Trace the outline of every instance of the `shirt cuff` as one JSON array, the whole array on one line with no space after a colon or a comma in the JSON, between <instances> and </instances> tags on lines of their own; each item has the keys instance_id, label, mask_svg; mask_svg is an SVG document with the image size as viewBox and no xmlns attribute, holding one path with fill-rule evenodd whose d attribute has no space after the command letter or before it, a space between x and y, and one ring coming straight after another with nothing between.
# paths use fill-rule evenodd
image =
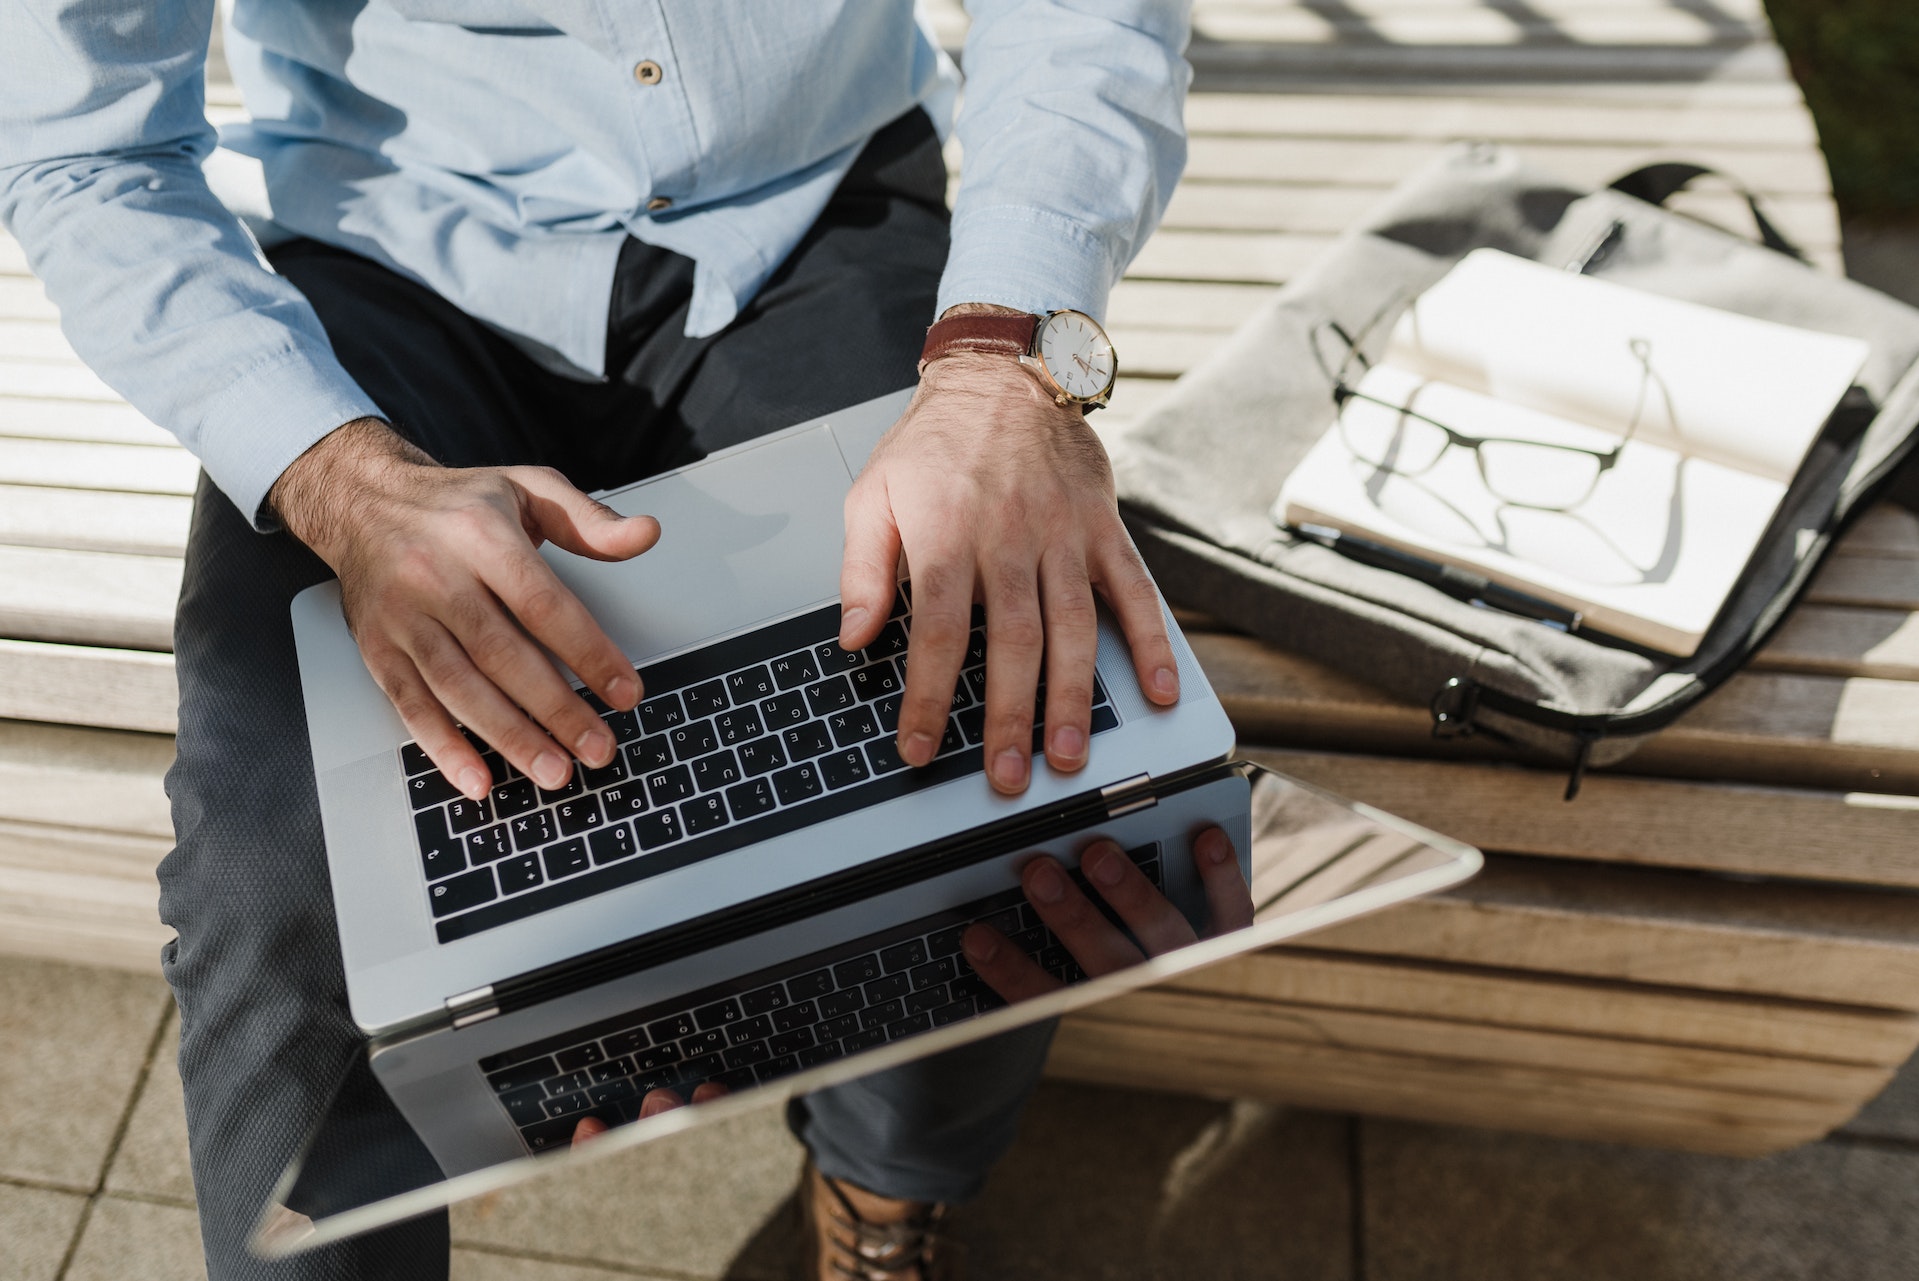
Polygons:
<instances>
[{"instance_id":1,"label":"shirt cuff","mask_svg":"<svg viewBox=\"0 0 1919 1281\"><path fill-rule=\"evenodd\" d=\"M269 490L288 466L316 442L339 427L360 418L385 416L338 363L298 353L257 366L238 377L206 404L196 441L200 459L210 478L261 533L276 532L281 526L265 502Z\"/></svg>"},{"instance_id":2,"label":"shirt cuff","mask_svg":"<svg viewBox=\"0 0 1919 1281\"><path fill-rule=\"evenodd\" d=\"M991 303L1037 314L1063 309L1079 310L1103 323L1110 290L1119 273L1112 248L1091 230L1051 210L1020 206L990 206L957 212L952 223L951 247L938 292L935 316L962 302Z\"/></svg>"}]
</instances>

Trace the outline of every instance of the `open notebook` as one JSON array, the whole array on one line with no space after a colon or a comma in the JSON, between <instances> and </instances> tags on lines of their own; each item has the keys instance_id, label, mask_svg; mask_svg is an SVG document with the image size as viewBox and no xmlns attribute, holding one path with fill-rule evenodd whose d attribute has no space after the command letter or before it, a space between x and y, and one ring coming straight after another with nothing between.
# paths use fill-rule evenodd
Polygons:
<instances>
[{"instance_id":1,"label":"open notebook","mask_svg":"<svg viewBox=\"0 0 1919 1281\"><path fill-rule=\"evenodd\" d=\"M1403 313L1380 360L1369 368L1329 329L1315 335L1322 360L1350 390L1337 422L1289 475L1273 511L1281 524L1325 526L1431 560L1462 567L1583 614L1586 627L1681 657L1693 653L1753 552L1806 452L1869 354L1865 343L1675 301L1482 248L1470 254Z\"/></svg>"}]
</instances>

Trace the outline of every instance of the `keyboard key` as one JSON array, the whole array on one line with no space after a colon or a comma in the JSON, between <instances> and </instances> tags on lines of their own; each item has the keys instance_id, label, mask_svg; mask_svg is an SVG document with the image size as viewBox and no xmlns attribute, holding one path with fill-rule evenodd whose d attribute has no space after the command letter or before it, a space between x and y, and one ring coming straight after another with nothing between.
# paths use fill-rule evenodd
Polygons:
<instances>
[{"instance_id":1,"label":"keyboard key","mask_svg":"<svg viewBox=\"0 0 1919 1281\"><path fill-rule=\"evenodd\" d=\"M688 718L677 693L669 692L643 701L638 709L638 721L643 732L648 735L663 735L668 731L685 723Z\"/></svg>"},{"instance_id":2,"label":"keyboard key","mask_svg":"<svg viewBox=\"0 0 1919 1281\"><path fill-rule=\"evenodd\" d=\"M939 1007L930 1012L932 1025L936 1027L943 1026L972 1016L975 1011L972 999L964 999Z\"/></svg>"},{"instance_id":3,"label":"keyboard key","mask_svg":"<svg viewBox=\"0 0 1919 1281\"><path fill-rule=\"evenodd\" d=\"M543 805L550 805L556 802L581 795L585 790L581 777L581 768L576 763L567 780L559 789L540 788L537 793Z\"/></svg>"},{"instance_id":4,"label":"keyboard key","mask_svg":"<svg viewBox=\"0 0 1919 1281\"><path fill-rule=\"evenodd\" d=\"M702 1031L737 1022L745 1017L738 1000L734 998L727 998L699 1008L693 1012L695 1022Z\"/></svg>"},{"instance_id":5,"label":"keyboard key","mask_svg":"<svg viewBox=\"0 0 1919 1281\"><path fill-rule=\"evenodd\" d=\"M834 1018L854 1012L864 1006L865 1000L862 989L855 985L850 985L844 989L818 998L818 1007L822 1018Z\"/></svg>"},{"instance_id":6,"label":"keyboard key","mask_svg":"<svg viewBox=\"0 0 1919 1281\"><path fill-rule=\"evenodd\" d=\"M592 833L587 840L593 864L599 866L629 857L640 851L632 826L626 822L615 826L606 827Z\"/></svg>"},{"instance_id":7,"label":"keyboard key","mask_svg":"<svg viewBox=\"0 0 1919 1281\"><path fill-rule=\"evenodd\" d=\"M821 793L823 789L818 769L812 764L802 764L777 773L772 776L775 789L782 804L791 805Z\"/></svg>"},{"instance_id":8,"label":"keyboard key","mask_svg":"<svg viewBox=\"0 0 1919 1281\"><path fill-rule=\"evenodd\" d=\"M818 667L810 651L804 651L772 661L771 670L778 689L788 691L817 680L819 676Z\"/></svg>"},{"instance_id":9,"label":"keyboard key","mask_svg":"<svg viewBox=\"0 0 1919 1281\"><path fill-rule=\"evenodd\" d=\"M773 1035L774 1029L769 1017L763 1014L755 1017L750 1017L729 1025L725 1029L729 1045L738 1046L754 1041L764 1040Z\"/></svg>"},{"instance_id":10,"label":"keyboard key","mask_svg":"<svg viewBox=\"0 0 1919 1281\"><path fill-rule=\"evenodd\" d=\"M547 1099L544 1105L549 1118L558 1119L573 1117L589 1108L590 1102L583 1090Z\"/></svg>"},{"instance_id":11,"label":"keyboard key","mask_svg":"<svg viewBox=\"0 0 1919 1281\"><path fill-rule=\"evenodd\" d=\"M824 722L811 722L804 725L786 730L781 739L789 759L796 761L804 761L830 750L834 745Z\"/></svg>"},{"instance_id":12,"label":"keyboard key","mask_svg":"<svg viewBox=\"0 0 1919 1281\"><path fill-rule=\"evenodd\" d=\"M401 745L400 754L404 774L408 776L423 773L434 768L429 757L415 742Z\"/></svg>"},{"instance_id":13,"label":"keyboard key","mask_svg":"<svg viewBox=\"0 0 1919 1281\"><path fill-rule=\"evenodd\" d=\"M549 810L539 810L532 813L519 816L508 825L512 835L514 849L521 853L530 852L557 839L558 834L553 823L553 812Z\"/></svg>"},{"instance_id":14,"label":"keyboard key","mask_svg":"<svg viewBox=\"0 0 1919 1281\"><path fill-rule=\"evenodd\" d=\"M724 680L715 679L685 690L682 697L689 719L704 718L725 710L728 704Z\"/></svg>"},{"instance_id":15,"label":"keyboard key","mask_svg":"<svg viewBox=\"0 0 1919 1281\"><path fill-rule=\"evenodd\" d=\"M848 749L821 757L819 764L826 784L829 788L837 789L865 780L871 776L863 753L857 749Z\"/></svg>"},{"instance_id":16,"label":"keyboard key","mask_svg":"<svg viewBox=\"0 0 1919 1281\"><path fill-rule=\"evenodd\" d=\"M779 1034L770 1039L768 1043L769 1049L777 1056L794 1054L813 1045L815 1039L811 1027L801 1027L792 1031Z\"/></svg>"},{"instance_id":17,"label":"keyboard key","mask_svg":"<svg viewBox=\"0 0 1919 1281\"><path fill-rule=\"evenodd\" d=\"M797 1028L811 1025L819 1020L820 1014L816 1005L810 1001L774 1009L771 1015L775 1032L789 1032Z\"/></svg>"},{"instance_id":18,"label":"keyboard key","mask_svg":"<svg viewBox=\"0 0 1919 1281\"><path fill-rule=\"evenodd\" d=\"M950 716L935 756L947 755L964 749L966 745L963 736Z\"/></svg>"},{"instance_id":19,"label":"keyboard key","mask_svg":"<svg viewBox=\"0 0 1919 1281\"><path fill-rule=\"evenodd\" d=\"M867 983L863 988L868 1005L881 1004L906 995L911 989L910 978L904 973L893 973Z\"/></svg>"},{"instance_id":20,"label":"keyboard key","mask_svg":"<svg viewBox=\"0 0 1919 1281\"><path fill-rule=\"evenodd\" d=\"M665 734L659 734L628 746L624 752L631 777L638 778L653 770L666 767L672 763L672 756L670 742Z\"/></svg>"},{"instance_id":21,"label":"keyboard key","mask_svg":"<svg viewBox=\"0 0 1919 1281\"><path fill-rule=\"evenodd\" d=\"M949 1002L949 995L944 985L937 986L913 992L905 998L905 1007L909 1015L927 1013Z\"/></svg>"},{"instance_id":22,"label":"keyboard key","mask_svg":"<svg viewBox=\"0 0 1919 1281\"><path fill-rule=\"evenodd\" d=\"M627 777L627 772L622 758L618 754L607 766L596 768L582 768L581 772L583 785L589 792L597 792Z\"/></svg>"},{"instance_id":23,"label":"keyboard key","mask_svg":"<svg viewBox=\"0 0 1919 1281\"><path fill-rule=\"evenodd\" d=\"M424 874L429 882L451 875L466 868L467 862L459 844L448 838L441 843L421 850Z\"/></svg>"},{"instance_id":24,"label":"keyboard key","mask_svg":"<svg viewBox=\"0 0 1919 1281\"><path fill-rule=\"evenodd\" d=\"M649 1040L643 1028L636 1027L602 1038L601 1045L609 1056L629 1055L644 1048L649 1044Z\"/></svg>"},{"instance_id":25,"label":"keyboard key","mask_svg":"<svg viewBox=\"0 0 1919 1281\"><path fill-rule=\"evenodd\" d=\"M724 1027L716 1027L693 1034L680 1042L681 1049L689 1057L718 1052L726 1047L727 1043Z\"/></svg>"},{"instance_id":26,"label":"keyboard key","mask_svg":"<svg viewBox=\"0 0 1919 1281\"><path fill-rule=\"evenodd\" d=\"M709 1053L688 1060L681 1069L681 1085L678 1090L683 1096L689 1092L694 1085L714 1078L724 1071L724 1065L718 1053Z\"/></svg>"},{"instance_id":27,"label":"keyboard key","mask_svg":"<svg viewBox=\"0 0 1919 1281\"><path fill-rule=\"evenodd\" d=\"M642 1073L654 1073L678 1063L683 1055L678 1044L669 1043L652 1047L637 1053L635 1059L637 1070Z\"/></svg>"},{"instance_id":28,"label":"keyboard key","mask_svg":"<svg viewBox=\"0 0 1919 1281\"><path fill-rule=\"evenodd\" d=\"M488 1074L488 1083L499 1093L514 1091L530 1085L536 1085L557 1073L557 1066L551 1056L544 1056Z\"/></svg>"},{"instance_id":29,"label":"keyboard key","mask_svg":"<svg viewBox=\"0 0 1919 1281\"><path fill-rule=\"evenodd\" d=\"M743 821L767 812L775 805L774 790L769 779L753 779L728 789L725 794L730 811L735 821Z\"/></svg>"},{"instance_id":30,"label":"keyboard key","mask_svg":"<svg viewBox=\"0 0 1919 1281\"><path fill-rule=\"evenodd\" d=\"M462 795L457 788L435 769L433 772L412 777L407 781L407 790L412 808L416 811L434 805L438 805Z\"/></svg>"},{"instance_id":31,"label":"keyboard key","mask_svg":"<svg viewBox=\"0 0 1919 1281\"><path fill-rule=\"evenodd\" d=\"M467 834L462 838L463 850L469 865L476 866L503 858L513 852L505 824L494 824L487 827Z\"/></svg>"},{"instance_id":32,"label":"keyboard key","mask_svg":"<svg viewBox=\"0 0 1919 1281\"><path fill-rule=\"evenodd\" d=\"M976 624L968 637L968 647L962 667L972 667L984 664L986 655L986 634L984 628Z\"/></svg>"},{"instance_id":33,"label":"keyboard key","mask_svg":"<svg viewBox=\"0 0 1919 1281\"><path fill-rule=\"evenodd\" d=\"M809 708L815 717L825 716L853 705L854 699L851 684L844 676L833 676L806 687L805 692Z\"/></svg>"},{"instance_id":34,"label":"keyboard key","mask_svg":"<svg viewBox=\"0 0 1919 1281\"><path fill-rule=\"evenodd\" d=\"M606 1107L636 1097L638 1093L632 1081L624 1079L616 1079L596 1085L588 1091L588 1096L594 1107Z\"/></svg>"},{"instance_id":35,"label":"keyboard key","mask_svg":"<svg viewBox=\"0 0 1919 1281\"><path fill-rule=\"evenodd\" d=\"M538 855L521 855L498 864L499 881L502 893L509 894L533 888L544 882Z\"/></svg>"},{"instance_id":36,"label":"keyboard key","mask_svg":"<svg viewBox=\"0 0 1919 1281\"><path fill-rule=\"evenodd\" d=\"M642 816L634 821L632 825L642 850L652 850L679 840L682 834L679 818L676 811L671 809L662 809Z\"/></svg>"},{"instance_id":37,"label":"keyboard key","mask_svg":"<svg viewBox=\"0 0 1919 1281\"><path fill-rule=\"evenodd\" d=\"M738 759L743 773L750 778L786 766L787 759L777 738L762 738L755 741L743 744L738 750Z\"/></svg>"},{"instance_id":38,"label":"keyboard key","mask_svg":"<svg viewBox=\"0 0 1919 1281\"><path fill-rule=\"evenodd\" d=\"M880 977L883 972L877 957L869 954L835 965L833 971L835 981L842 989L869 982Z\"/></svg>"},{"instance_id":39,"label":"keyboard key","mask_svg":"<svg viewBox=\"0 0 1919 1281\"><path fill-rule=\"evenodd\" d=\"M825 994L833 990L835 985L829 970L821 969L788 980L786 985L790 997L796 1001L808 1000Z\"/></svg>"},{"instance_id":40,"label":"keyboard key","mask_svg":"<svg viewBox=\"0 0 1919 1281\"><path fill-rule=\"evenodd\" d=\"M699 791L704 792L738 783L743 776L735 753L729 750L723 750L695 760L691 767L694 782Z\"/></svg>"},{"instance_id":41,"label":"keyboard key","mask_svg":"<svg viewBox=\"0 0 1919 1281\"><path fill-rule=\"evenodd\" d=\"M902 695L894 694L878 700L873 704L874 715L883 732L890 735L897 734Z\"/></svg>"},{"instance_id":42,"label":"keyboard key","mask_svg":"<svg viewBox=\"0 0 1919 1281\"><path fill-rule=\"evenodd\" d=\"M772 1057L772 1052L764 1041L755 1041L728 1049L722 1056L723 1061L729 1069L735 1070L748 1067L756 1063L764 1062Z\"/></svg>"},{"instance_id":43,"label":"keyboard key","mask_svg":"<svg viewBox=\"0 0 1919 1281\"><path fill-rule=\"evenodd\" d=\"M577 835L599 827L603 824L604 818L597 799L592 796L585 796L566 801L556 807L556 820L562 835Z\"/></svg>"},{"instance_id":44,"label":"keyboard key","mask_svg":"<svg viewBox=\"0 0 1919 1281\"><path fill-rule=\"evenodd\" d=\"M459 852L460 842L447 830L445 811L431 808L415 815L416 841L429 868L435 866L446 867L450 859L459 859L461 867L465 863Z\"/></svg>"},{"instance_id":45,"label":"keyboard key","mask_svg":"<svg viewBox=\"0 0 1919 1281\"><path fill-rule=\"evenodd\" d=\"M929 1015L925 1013L911 1013L888 1025L885 1030L889 1041L896 1041L930 1029L931 1023Z\"/></svg>"},{"instance_id":46,"label":"keyboard key","mask_svg":"<svg viewBox=\"0 0 1919 1281\"><path fill-rule=\"evenodd\" d=\"M648 774L645 783L650 803L657 808L688 798L695 793L690 772L685 766L675 766Z\"/></svg>"},{"instance_id":47,"label":"keyboard key","mask_svg":"<svg viewBox=\"0 0 1919 1281\"><path fill-rule=\"evenodd\" d=\"M554 846L542 852L542 859L546 875L549 880L559 879L585 870L589 867L588 851L585 841L575 838Z\"/></svg>"},{"instance_id":48,"label":"keyboard key","mask_svg":"<svg viewBox=\"0 0 1919 1281\"><path fill-rule=\"evenodd\" d=\"M868 646L865 651L869 659L875 660L895 657L906 652L908 648L908 638L904 625L896 620L888 623L874 643Z\"/></svg>"},{"instance_id":49,"label":"keyboard key","mask_svg":"<svg viewBox=\"0 0 1919 1281\"><path fill-rule=\"evenodd\" d=\"M734 705L745 705L773 695L777 690L771 673L767 665L763 664L731 675L726 678L727 687Z\"/></svg>"},{"instance_id":50,"label":"keyboard key","mask_svg":"<svg viewBox=\"0 0 1919 1281\"><path fill-rule=\"evenodd\" d=\"M799 689L762 701L759 705L762 721L768 730L776 732L807 721L811 714L807 708L804 695Z\"/></svg>"},{"instance_id":51,"label":"keyboard key","mask_svg":"<svg viewBox=\"0 0 1919 1281\"><path fill-rule=\"evenodd\" d=\"M830 715L827 719L827 724L836 744L842 748L851 747L877 736L880 730L868 707L861 706Z\"/></svg>"},{"instance_id":52,"label":"keyboard key","mask_svg":"<svg viewBox=\"0 0 1919 1281\"><path fill-rule=\"evenodd\" d=\"M855 696L863 701L870 701L901 691L901 682L891 662L882 661L851 672L850 678Z\"/></svg>"},{"instance_id":53,"label":"keyboard key","mask_svg":"<svg viewBox=\"0 0 1919 1281\"><path fill-rule=\"evenodd\" d=\"M756 1081L762 1083L774 1080L797 1072L800 1068L797 1058L791 1054L776 1056L757 1066L753 1069Z\"/></svg>"},{"instance_id":54,"label":"keyboard key","mask_svg":"<svg viewBox=\"0 0 1919 1281\"><path fill-rule=\"evenodd\" d=\"M572 1047L556 1053L554 1057L561 1071L569 1072L592 1066L604 1062L606 1056L597 1042L588 1042L583 1045Z\"/></svg>"},{"instance_id":55,"label":"keyboard key","mask_svg":"<svg viewBox=\"0 0 1919 1281\"><path fill-rule=\"evenodd\" d=\"M531 1125L545 1119L544 1102L544 1091L536 1085L500 1095L500 1100L516 1125Z\"/></svg>"},{"instance_id":56,"label":"keyboard key","mask_svg":"<svg viewBox=\"0 0 1919 1281\"><path fill-rule=\"evenodd\" d=\"M765 731L756 707L748 706L731 710L714 718L713 725L721 745L733 746L758 737Z\"/></svg>"},{"instance_id":57,"label":"keyboard key","mask_svg":"<svg viewBox=\"0 0 1919 1281\"><path fill-rule=\"evenodd\" d=\"M856 1031L843 1039L841 1043L845 1053L849 1054L884 1044L887 1039L887 1032L884 1026L873 1026Z\"/></svg>"},{"instance_id":58,"label":"keyboard key","mask_svg":"<svg viewBox=\"0 0 1919 1281\"><path fill-rule=\"evenodd\" d=\"M500 784L492 789L490 797L496 816L503 819L525 813L539 806L537 790L531 779L519 777Z\"/></svg>"},{"instance_id":59,"label":"keyboard key","mask_svg":"<svg viewBox=\"0 0 1919 1281\"><path fill-rule=\"evenodd\" d=\"M862 655L857 651L851 652L841 649L837 642L829 641L813 647L813 654L818 663L821 672L827 674L849 671L860 666L864 660Z\"/></svg>"},{"instance_id":60,"label":"keyboard key","mask_svg":"<svg viewBox=\"0 0 1919 1281\"><path fill-rule=\"evenodd\" d=\"M1110 705L1094 707L1092 711L1090 731L1095 734L1117 728L1120 722L1117 713Z\"/></svg>"},{"instance_id":61,"label":"keyboard key","mask_svg":"<svg viewBox=\"0 0 1919 1281\"><path fill-rule=\"evenodd\" d=\"M685 762L714 751L719 746L712 721L703 720L679 727L668 733L676 761Z\"/></svg>"},{"instance_id":62,"label":"keyboard key","mask_svg":"<svg viewBox=\"0 0 1919 1281\"><path fill-rule=\"evenodd\" d=\"M577 1122L569 1117L522 1128L520 1133L529 1150L535 1154L569 1148Z\"/></svg>"},{"instance_id":63,"label":"keyboard key","mask_svg":"<svg viewBox=\"0 0 1919 1281\"><path fill-rule=\"evenodd\" d=\"M982 707L972 707L961 711L953 718L960 730L962 737L966 744L976 746L983 742L985 713Z\"/></svg>"},{"instance_id":64,"label":"keyboard key","mask_svg":"<svg viewBox=\"0 0 1919 1281\"><path fill-rule=\"evenodd\" d=\"M482 867L474 871L444 879L432 885L429 890L431 911L436 918L467 909L490 901L497 897L492 868Z\"/></svg>"},{"instance_id":65,"label":"keyboard key","mask_svg":"<svg viewBox=\"0 0 1919 1281\"><path fill-rule=\"evenodd\" d=\"M630 711L609 712L602 718L614 735L617 744L624 744L635 741L643 735L636 710Z\"/></svg>"},{"instance_id":66,"label":"keyboard key","mask_svg":"<svg viewBox=\"0 0 1919 1281\"><path fill-rule=\"evenodd\" d=\"M858 1015L850 1013L840 1016L824 1020L815 1027L815 1035L822 1041L841 1041L859 1031Z\"/></svg>"},{"instance_id":67,"label":"keyboard key","mask_svg":"<svg viewBox=\"0 0 1919 1281\"><path fill-rule=\"evenodd\" d=\"M691 1013L683 1012L648 1024L646 1030L649 1037L657 1046L676 1041L683 1037L692 1035L697 1029Z\"/></svg>"},{"instance_id":68,"label":"keyboard key","mask_svg":"<svg viewBox=\"0 0 1919 1281\"><path fill-rule=\"evenodd\" d=\"M933 957L949 957L961 951L960 938L967 926L961 925L937 931L930 935L927 940L929 952Z\"/></svg>"},{"instance_id":69,"label":"keyboard key","mask_svg":"<svg viewBox=\"0 0 1919 1281\"><path fill-rule=\"evenodd\" d=\"M775 983L742 995L740 1000L743 1011L750 1016L766 1014L771 1011L785 1007L788 1001L783 987ZM769 1023L767 1035L771 1032L773 1026Z\"/></svg>"},{"instance_id":70,"label":"keyboard key","mask_svg":"<svg viewBox=\"0 0 1919 1281\"><path fill-rule=\"evenodd\" d=\"M959 963L949 956L939 958L913 968L910 973L913 989L917 991L947 982L959 973Z\"/></svg>"},{"instance_id":71,"label":"keyboard key","mask_svg":"<svg viewBox=\"0 0 1919 1281\"><path fill-rule=\"evenodd\" d=\"M724 825L730 820L722 795L710 794L684 803L680 808L682 823L687 834L692 835L711 830Z\"/></svg>"},{"instance_id":72,"label":"keyboard key","mask_svg":"<svg viewBox=\"0 0 1919 1281\"><path fill-rule=\"evenodd\" d=\"M609 823L617 822L643 813L649 808L643 784L637 780L627 780L601 793L598 798Z\"/></svg>"},{"instance_id":73,"label":"keyboard key","mask_svg":"<svg viewBox=\"0 0 1919 1281\"><path fill-rule=\"evenodd\" d=\"M908 768L908 764L899 753L896 739L890 735L866 744L864 749L873 774L877 776Z\"/></svg>"},{"instance_id":74,"label":"keyboard key","mask_svg":"<svg viewBox=\"0 0 1919 1281\"><path fill-rule=\"evenodd\" d=\"M482 826L492 821L490 807L483 801L477 802L464 797L457 797L446 806L445 813L450 831L454 834L461 834Z\"/></svg>"},{"instance_id":75,"label":"keyboard key","mask_svg":"<svg viewBox=\"0 0 1919 1281\"><path fill-rule=\"evenodd\" d=\"M918 939L913 939L906 942L882 949L879 955L883 969L888 973L923 964L929 958L924 942Z\"/></svg>"},{"instance_id":76,"label":"keyboard key","mask_svg":"<svg viewBox=\"0 0 1919 1281\"><path fill-rule=\"evenodd\" d=\"M814 1066L842 1057L843 1052L837 1043L827 1042L799 1052L797 1059L802 1068Z\"/></svg>"}]
</instances>

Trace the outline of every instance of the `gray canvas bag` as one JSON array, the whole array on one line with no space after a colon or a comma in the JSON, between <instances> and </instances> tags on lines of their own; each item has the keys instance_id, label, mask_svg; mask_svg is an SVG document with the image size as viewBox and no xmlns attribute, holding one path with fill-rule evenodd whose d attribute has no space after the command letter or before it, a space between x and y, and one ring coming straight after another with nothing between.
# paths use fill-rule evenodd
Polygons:
<instances>
[{"instance_id":1,"label":"gray canvas bag","mask_svg":"<svg viewBox=\"0 0 1919 1281\"><path fill-rule=\"evenodd\" d=\"M1108 434L1124 516L1168 599L1431 708L1437 735L1486 733L1570 766L1569 800L1587 763L1615 762L1722 682L1764 643L1848 520L1878 494L1913 449L1919 416L1919 310L1807 266L1752 201L1762 243L1756 244L1662 208L1659 202L1705 169L1683 165L1650 166L1599 192L1576 189L1498 146L1461 143L1404 184L1138 421ZM1775 321L1865 339L1872 353L1858 380L1822 431L1747 569L1695 655L1682 659L1599 641L1463 602L1423 583L1289 536L1272 521L1271 506L1286 476L1335 419L1331 385L1308 346L1312 328L1331 319L1355 332L1383 311L1373 342L1381 343L1401 307L1478 247L1492 247L1557 266L1584 263L1590 274L1625 285Z\"/></svg>"}]
</instances>

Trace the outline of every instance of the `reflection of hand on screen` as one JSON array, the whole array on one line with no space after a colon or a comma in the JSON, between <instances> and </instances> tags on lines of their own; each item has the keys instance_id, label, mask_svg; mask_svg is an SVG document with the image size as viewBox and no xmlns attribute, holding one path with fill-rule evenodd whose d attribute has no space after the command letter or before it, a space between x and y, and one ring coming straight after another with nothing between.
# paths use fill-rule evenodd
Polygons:
<instances>
[{"instance_id":1,"label":"reflection of hand on screen","mask_svg":"<svg viewBox=\"0 0 1919 1281\"><path fill-rule=\"evenodd\" d=\"M1133 939L1114 926L1053 858L1040 855L1022 870L1021 885L1032 907L1090 978L1102 976L1199 940L1183 913L1161 894L1117 844L1104 839L1087 847L1079 865L1088 883L1124 922ZM1207 896L1211 936L1247 927L1252 923L1252 897L1229 839L1218 827L1208 827L1193 840L1192 859ZM1062 985L996 929L977 923L961 937L963 952L974 971L1005 1000L1012 1002L1054 991Z\"/></svg>"},{"instance_id":2,"label":"reflection of hand on screen","mask_svg":"<svg viewBox=\"0 0 1919 1281\"><path fill-rule=\"evenodd\" d=\"M686 1101L674 1089L661 1087L648 1092L642 1101L640 1118L645 1119L684 1105ZM609 1125L597 1117L586 1116L578 1123L571 1139L571 1145L577 1147L607 1130ZM725 1086L710 1081L697 1086L692 1093L690 1102L701 1103L722 1097L728 1093Z\"/></svg>"}]
</instances>

